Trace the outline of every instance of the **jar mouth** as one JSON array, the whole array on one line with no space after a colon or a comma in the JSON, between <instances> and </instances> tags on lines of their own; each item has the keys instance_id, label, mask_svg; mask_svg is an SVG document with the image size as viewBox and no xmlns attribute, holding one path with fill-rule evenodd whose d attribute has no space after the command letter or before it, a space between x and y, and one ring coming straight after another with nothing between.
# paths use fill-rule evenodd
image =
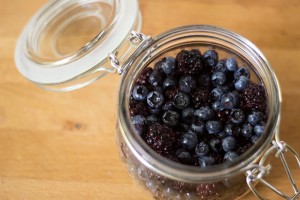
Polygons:
<instances>
[{"instance_id":1,"label":"jar mouth","mask_svg":"<svg viewBox=\"0 0 300 200\"><path fill-rule=\"evenodd\" d=\"M269 63L260 50L248 40L237 34L221 28L205 25L191 25L177 28L164 33L154 38L146 44L143 44L128 60L124 65L126 69L121 83L119 94L119 108L118 113L121 133L126 143L138 160L157 173L172 179L180 181L199 182L211 182L223 180L243 171L251 163L255 162L270 144L278 127L280 114L281 100L280 91L277 79ZM234 161L210 167L203 168L176 163L159 155L148 146L136 132L131 122L128 106L133 83L139 73L146 66L153 61L157 54L182 45L191 45L196 44L225 46L234 52L242 56L250 63L259 76L266 89L267 96L269 117L266 126L265 132L253 146ZM177 46L172 43L176 42Z\"/></svg>"},{"instance_id":2,"label":"jar mouth","mask_svg":"<svg viewBox=\"0 0 300 200\"><path fill-rule=\"evenodd\" d=\"M54 67L61 66L79 59L91 51L101 42L114 26L119 16L119 4L118 0L86 0L72 1L74 0L62 1L57 0L49 3L36 15L33 22L34 26L31 27L30 33L27 38L25 52L28 58L44 67Z\"/></svg>"}]
</instances>

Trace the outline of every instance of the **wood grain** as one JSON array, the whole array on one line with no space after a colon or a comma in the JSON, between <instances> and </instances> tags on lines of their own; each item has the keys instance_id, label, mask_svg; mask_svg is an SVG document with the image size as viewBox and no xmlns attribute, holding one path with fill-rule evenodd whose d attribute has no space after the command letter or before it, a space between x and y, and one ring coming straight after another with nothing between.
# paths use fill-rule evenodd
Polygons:
<instances>
[{"instance_id":1,"label":"wood grain","mask_svg":"<svg viewBox=\"0 0 300 200\"><path fill-rule=\"evenodd\" d=\"M108 199L145 200L152 199L150 195L138 186L128 174L118 155L115 145L115 111L117 99L117 89L119 82L119 77L110 75L85 88L76 91L65 93L54 93L44 91L29 82L19 74L15 66L13 55L16 41L23 27L37 9L44 4L47 0L28 0L24 1L14 0L8 1L0 0L0 200L39 200ZM190 24L209 24L224 27L240 34L254 42L264 53L270 62L281 83L283 98L281 132L281 137L300 153L300 125L299 120L300 106L299 102L300 94L300 64L299 60L300 50L300 2L296 0L271 0L259 1L237 0L220 1L214 0L150 0L140 0L140 4L143 15L143 27L142 32L153 36L174 27ZM290 192L289 182L279 164L275 162L270 176L271 182ZM259 187L263 192L267 194L270 199L280 199L265 188ZM300 171L295 164L291 166L296 177L300 182ZM254 200L253 195L249 194L244 199Z\"/></svg>"}]
</instances>

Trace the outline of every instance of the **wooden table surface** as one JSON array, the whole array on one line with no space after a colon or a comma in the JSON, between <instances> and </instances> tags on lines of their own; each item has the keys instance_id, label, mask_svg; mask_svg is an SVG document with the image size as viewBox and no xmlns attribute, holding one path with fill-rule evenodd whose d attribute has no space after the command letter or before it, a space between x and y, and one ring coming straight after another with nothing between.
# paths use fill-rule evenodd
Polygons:
<instances>
[{"instance_id":1,"label":"wooden table surface","mask_svg":"<svg viewBox=\"0 0 300 200\"><path fill-rule=\"evenodd\" d=\"M69 200L104 199L151 200L151 196L137 185L127 173L126 169L120 159L115 146L115 121L118 83L120 78L115 75L110 75L85 88L76 91L65 93L46 92L26 80L20 74L15 67L13 55L16 41L23 27L37 9L44 4L46 0L28 0L24 1L16 0L0 0L0 200ZM142 32L153 36L174 27L191 24L209 24L224 27L240 34L254 42L264 53L270 62L281 84L283 98L281 131L281 137L300 153L300 125L299 120L300 106L299 102L300 94L300 2L296 0L267 0L263 1L231 0L224 1L210 0L139 0L143 16L143 25ZM282 188L291 192L289 182L278 162L275 161L271 175L271 182L278 185ZM292 160L293 175L300 181L300 171ZM263 192L267 194L270 199L280 199L265 188L259 187ZM251 194L243 199L255 199Z\"/></svg>"}]
</instances>

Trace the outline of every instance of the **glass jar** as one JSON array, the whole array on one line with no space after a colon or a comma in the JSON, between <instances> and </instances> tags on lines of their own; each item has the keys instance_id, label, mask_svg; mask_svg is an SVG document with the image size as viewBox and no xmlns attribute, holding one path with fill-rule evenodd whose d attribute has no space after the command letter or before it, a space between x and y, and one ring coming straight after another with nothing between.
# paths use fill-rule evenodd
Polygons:
<instances>
[{"instance_id":1,"label":"glass jar","mask_svg":"<svg viewBox=\"0 0 300 200\"><path fill-rule=\"evenodd\" d=\"M91 83L108 73L119 73L122 77L120 84L119 95L117 126L117 144L121 157L128 167L130 173L158 199L237 199L251 189L258 198L263 198L256 190L254 186L257 182L261 182L280 195L288 199L285 195L270 185L262 178L270 172L270 166L267 159L274 153L282 160L288 174L289 170L285 161L284 153L289 149L298 160L299 158L296 152L284 142L280 141L278 132L280 118L281 96L280 89L275 75L266 59L257 47L241 36L232 32L217 27L204 25L196 25L181 27L168 31L156 37L152 38L131 30L139 30L141 23L137 0L57 0L50 2L35 15L23 31L17 44L15 55L16 64L20 72L28 79L45 89L57 91L67 91L79 88ZM251 148L232 162L207 168L202 168L184 165L173 162L155 153L142 139L136 132L131 122L129 112L129 100L133 84L140 72L146 67L165 55L174 55L182 49L190 49L193 48L216 48L222 57L237 56L239 62L251 68L265 87L267 94L269 116L265 132ZM91 26L94 32L86 34L81 32L81 26ZM81 39L79 46L72 46L72 37ZM300 195L296 189L294 199Z\"/></svg>"},{"instance_id":2,"label":"glass jar","mask_svg":"<svg viewBox=\"0 0 300 200\"><path fill-rule=\"evenodd\" d=\"M124 70L121 82L119 94L117 129L117 134L118 146L121 156L128 167L130 172L158 198L167 199L194 199L198 198L211 199L235 199L246 193L249 189L246 181L245 174L248 170L254 170L262 171L267 170L267 166L259 170L259 166L266 166L267 162L260 165L258 163L272 144L272 141L276 135L276 140L279 144L278 132L280 117L281 95L279 86L276 77L269 64L261 52L250 42L241 36L232 32L217 27L201 25L181 27L162 34L152 39L145 41L129 59L123 64ZM246 152L233 162L202 169L196 167L179 164L171 161L159 155L148 146L135 131L130 119L128 106L133 84L140 72L148 65L159 58L169 55L174 55L183 49L204 48L216 48L223 57L238 56L241 62L252 68L259 76L267 91L269 116L264 135Z\"/></svg>"}]
</instances>

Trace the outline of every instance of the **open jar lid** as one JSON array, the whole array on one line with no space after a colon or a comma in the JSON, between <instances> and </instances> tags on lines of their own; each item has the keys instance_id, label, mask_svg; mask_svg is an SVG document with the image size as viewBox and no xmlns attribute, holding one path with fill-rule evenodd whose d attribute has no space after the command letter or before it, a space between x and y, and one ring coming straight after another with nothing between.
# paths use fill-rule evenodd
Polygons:
<instances>
[{"instance_id":1,"label":"open jar lid","mask_svg":"<svg viewBox=\"0 0 300 200\"><path fill-rule=\"evenodd\" d=\"M113 52L119 51L121 47L123 52L128 53L128 46L124 49L124 43L133 29L139 31L141 24L141 16L139 11L138 0L51 0L33 16L22 32L17 43L15 53L15 59L16 65L21 74L31 81L47 89L65 91L82 87L96 80L104 75L112 68L108 63L107 55Z\"/></svg>"}]
</instances>

